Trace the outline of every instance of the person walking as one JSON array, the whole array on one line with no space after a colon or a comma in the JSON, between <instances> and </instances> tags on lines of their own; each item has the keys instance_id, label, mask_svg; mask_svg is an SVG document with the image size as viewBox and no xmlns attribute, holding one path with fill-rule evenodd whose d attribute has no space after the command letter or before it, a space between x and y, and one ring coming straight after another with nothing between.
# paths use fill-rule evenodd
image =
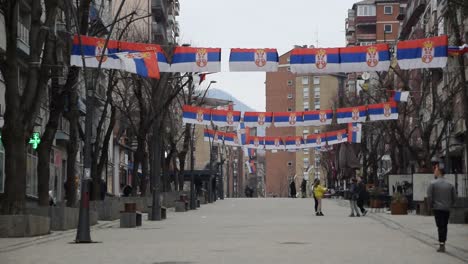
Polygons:
<instances>
[{"instance_id":1,"label":"person walking","mask_svg":"<svg viewBox=\"0 0 468 264\"><path fill-rule=\"evenodd\" d=\"M356 217L354 216L360 217L359 211L358 210L357 201L359 197L359 191L358 187L357 180L358 179L354 178L352 179L352 183L350 187L350 198L351 214L348 216L352 217Z\"/></svg>"},{"instance_id":2,"label":"person walking","mask_svg":"<svg viewBox=\"0 0 468 264\"><path fill-rule=\"evenodd\" d=\"M315 188L317 184L317 179L314 179L314 182L313 182L311 190L315 205L314 206L316 215L317 215L318 209L318 201L315 195Z\"/></svg>"},{"instance_id":3,"label":"person walking","mask_svg":"<svg viewBox=\"0 0 468 264\"><path fill-rule=\"evenodd\" d=\"M436 162L433 167L434 167L434 175L437 179L432 181L427 190L427 199L430 207L433 211L438 232L439 246L436 252L445 252L445 245L447 238L447 230L448 222L450 214L450 208L455 204L456 198L456 192L454 186L447 181L444 176L445 173L443 164Z\"/></svg>"},{"instance_id":4,"label":"person walking","mask_svg":"<svg viewBox=\"0 0 468 264\"><path fill-rule=\"evenodd\" d=\"M301 192L302 198L306 198L307 181L303 178L301 184Z\"/></svg>"},{"instance_id":5,"label":"person walking","mask_svg":"<svg viewBox=\"0 0 468 264\"><path fill-rule=\"evenodd\" d=\"M290 184L290 197L292 198L296 198L296 193L297 195L296 189L295 182L293 179Z\"/></svg>"},{"instance_id":6,"label":"person walking","mask_svg":"<svg viewBox=\"0 0 468 264\"><path fill-rule=\"evenodd\" d=\"M320 184L320 180L318 179L316 179L313 190L314 194L314 198L316 198L317 202L317 210L316 215L319 216L324 216L324 214L322 212L322 199L324 195L324 194L327 190L327 188L326 188L321 185Z\"/></svg>"},{"instance_id":7,"label":"person walking","mask_svg":"<svg viewBox=\"0 0 468 264\"><path fill-rule=\"evenodd\" d=\"M367 210L364 208L364 204L367 199L368 195L367 192L366 187L362 181L362 179L361 177L357 177L358 194L357 205L358 207L361 211L362 216L364 216L367 214Z\"/></svg>"}]
</instances>

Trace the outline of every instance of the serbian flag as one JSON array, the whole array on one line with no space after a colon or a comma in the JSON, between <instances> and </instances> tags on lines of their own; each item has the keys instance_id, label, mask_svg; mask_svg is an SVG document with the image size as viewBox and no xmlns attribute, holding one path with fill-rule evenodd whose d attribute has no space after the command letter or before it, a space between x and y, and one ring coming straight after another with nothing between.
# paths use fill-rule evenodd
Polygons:
<instances>
[{"instance_id":1,"label":"serbian flag","mask_svg":"<svg viewBox=\"0 0 468 264\"><path fill-rule=\"evenodd\" d=\"M172 58L171 72L221 72L221 48L206 48L184 47L176 47L174 50L174 54Z\"/></svg>"},{"instance_id":2,"label":"serbian flag","mask_svg":"<svg viewBox=\"0 0 468 264\"><path fill-rule=\"evenodd\" d=\"M273 72L277 72L278 68L279 57L276 49L248 49L232 48L231 50L229 62L230 71L234 72L245 71L252 71Z\"/></svg>"},{"instance_id":3,"label":"serbian flag","mask_svg":"<svg viewBox=\"0 0 468 264\"><path fill-rule=\"evenodd\" d=\"M204 108L187 105L183 105L183 123L197 124L202 125L210 125L211 123L211 109Z\"/></svg>"},{"instance_id":4,"label":"serbian flag","mask_svg":"<svg viewBox=\"0 0 468 264\"><path fill-rule=\"evenodd\" d=\"M259 149L263 149L264 147L264 137L258 136L248 136L247 139L247 146L248 148Z\"/></svg>"},{"instance_id":5,"label":"serbian flag","mask_svg":"<svg viewBox=\"0 0 468 264\"><path fill-rule=\"evenodd\" d=\"M340 67L339 48L296 48L291 51L290 60L291 72L296 73L333 73L340 72Z\"/></svg>"},{"instance_id":6,"label":"serbian flag","mask_svg":"<svg viewBox=\"0 0 468 264\"><path fill-rule=\"evenodd\" d=\"M238 126L238 125L240 121L241 112L239 111L223 110L212 109L211 112L211 119L213 123L214 124L220 126Z\"/></svg>"},{"instance_id":7,"label":"serbian flag","mask_svg":"<svg viewBox=\"0 0 468 264\"><path fill-rule=\"evenodd\" d=\"M270 127L272 123L273 119L273 113L271 112L245 112L244 115L244 124L248 126L249 127Z\"/></svg>"},{"instance_id":8,"label":"serbian flag","mask_svg":"<svg viewBox=\"0 0 468 264\"><path fill-rule=\"evenodd\" d=\"M223 143L225 133L221 131L214 130L208 129L204 129L204 141L216 143L221 144Z\"/></svg>"},{"instance_id":9,"label":"serbian flag","mask_svg":"<svg viewBox=\"0 0 468 264\"><path fill-rule=\"evenodd\" d=\"M240 142L238 137L236 133L225 133L224 136L224 141L225 145L230 146L238 146L241 144L239 144Z\"/></svg>"},{"instance_id":10,"label":"serbian flag","mask_svg":"<svg viewBox=\"0 0 468 264\"><path fill-rule=\"evenodd\" d=\"M265 138L265 149L270 150L284 150L285 148L284 143L281 137L277 136L268 136L266 137Z\"/></svg>"},{"instance_id":11,"label":"serbian flag","mask_svg":"<svg viewBox=\"0 0 468 264\"><path fill-rule=\"evenodd\" d=\"M154 52L157 57L157 61L160 72L168 72L170 67L165 54L160 45L154 44L140 43L126 42L113 40L109 40L106 50L104 52L104 46L106 39L86 36L80 36L82 46L80 46L79 36L75 35L73 41L70 60L70 65L73 66L84 67L82 58L82 54L84 56L86 67L97 68L102 57L102 62L101 67L107 69L113 69L122 70L122 64L117 54L120 53L145 52Z\"/></svg>"},{"instance_id":12,"label":"serbian flag","mask_svg":"<svg viewBox=\"0 0 468 264\"><path fill-rule=\"evenodd\" d=\"M285 138L285 148L288 150L292 150L304 148L304 146L303 137L299 136L289 136Z\"/></svg>"},{"instance_id":13,"label":"serbian flag","mask_svg":"<svg viewBox=\"0 0 468 264\"><path fill-rule=\"evenodd\" d=\"M317 110L313 111L307 111L303 112L303 125L306 126L316 126L327 125L332 123L333 115L333 110Z\"/></svg>"},{"instance_id":14,"label":"serbian flag","mask_svg":"<svg viewBox=\"0 0 468 264\"><path fill-rule=\"evenodd\" d=\"M327 145L331 145L343 143L348 141L348 136L345 128L341 130L326 132Z\"/></svg>"},{"instance_id":15,"label":"serbian flag","mask_svg":"<svg viewBox=\"0 0 468 264\"><path fill-rule=\"evenodd\" d=\"M468 53L468 45L466 44L461 45L463 46L448 46L448 54L451 56L458 56L463 55L467 53Z\"/></svg>"},{"instance_id":16,"label":"serbian flag","mask_svg":"<svg viewBox=\"0 0 468 264\"><path fill-rule=\"evenodd\" d=\"M302 112L274 112L273 114L274 122L274 126L277 127L287 127L302 126L303 124L303 116Z\"/></svg>"},{"instance_id":17,"label":"serbian flag","mask_svg":"<svg viewBox=\"0 0 468 264\"><path fill-rule=\"evenodd\" d=\"M397 57L398 63L401 69L433 68L442 68L446 66L448 53L448 39L447 35L429 38L398 42L397 47Z\"/></svg>"},{"instance_id":18,"label":"serbian flag","mask_svg":"<svg viewBox=\"0 0 468 264\"><path fill-rule=\"evenodd\" d=\"M348 142L353 143L361 143L362 133L362 124L360 123L349 123L348 126Z\"/></svg>"},{"instance_id":19,"label":"serbian flag","mask_svg":"<svg viewBox=\"0 0 468 264\"><path fill-rule=\"evenodd\" d=\"M237 135L240 140L240 145L245 145L246 143L246 131L245 124L242 122L240 122L237 131Z\"/></svg>"},{"instance_id":20,"label":"serbian flag","mask_svg":"<svg viewBox=\"0 0 468 264\"><path fill-rule=\"evenodd\" d=\"M366 106L355 106L357 107L342 108L338 108L336 112L337 118L337 124L348 123L361 122L365 122L367 115L366 117L367 111Z\"/></svg>"},{"instance_id":21,"label":"serbian flag","mask_svg":"<svg viewBox=\"0 0 468 264\"><path fill-rule=\"evenodd\" d=\"M356 46L352 47L340 48L340 63L341 71L346 72L354 72L377 71L388 71L390 64L390 57L389 48L388 44L377 44L369 46Z\"/></svg>"},{"instance_id":22,"label":"serbian flag","mask_svg":"<svg viewBox=\"0 0 468 264\"><path fill-rule=\"evenodd\" d=\"M392 97L393 100L397 102L407 102L408 100L409 95L409 91L395 91Z\"/></svg>"},{"instance_id":23,"label":"serbian flag","mask_svg":"<svg viewBox=\"0 0 468 264\"><path fill-rule=\"evenodd\" d=\"M123 53L119 53L118 56L120 58L122 65L122 70L139 75L143 77L147 77L152 78L159 79L160 77L159 67L157 61L157 55L153 52L136 52L134 53L129 53L125 54Z\"/></svg>"},{"instance_id":24,"label":"serbian flag","mask_svg":"<svg viewBox=\"0 0 468 264\"><path fill-rule=\"evenodd\" d=\"M389 102L377 104L368 105L368 109L369 117L371 121L384 120L391 120L398 119L398 112L397 103L394 101L389 101Z\"/></svg>"},{"instance_id":25,"label":"serbian flag","mask_svg":"<svg viewBox=\"0 0 468 264\"><path fill-rule=\"evenodd\" d=\"M306 139L305 140L305 147L310 148L312 148L321 147L326 145L326 138L325 134L321 133L319 134L313 134L307 135Z\"/></svg>"}]
</instances>

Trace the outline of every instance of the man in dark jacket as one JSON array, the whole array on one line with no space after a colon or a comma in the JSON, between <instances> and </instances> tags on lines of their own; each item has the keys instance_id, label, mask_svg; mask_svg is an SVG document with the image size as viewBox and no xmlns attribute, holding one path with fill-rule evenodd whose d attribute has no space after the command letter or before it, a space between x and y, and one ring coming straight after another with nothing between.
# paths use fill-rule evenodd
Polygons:
<instances>
[{"instance_id":1,"label":"man in dark jacket","mask_svg":"<svg viewBox=\"0 0 468 264\"><path fill-rule=\"evenodd\" d=\"M290 184L290 194L291 198L296 198L296 189L295 182L293 179Z\"/></svg>"},{"instance_id":2,"label":"man in dark jacket","mask_svg":"<svg viewBox=\"0 0 468 264\"><path fill-rule=\"evenodd\" d=\"M362 181L361 177L357 177L357 186L358 192L357 205L361 211L361 212L364 217L367 213L367 211L364 207L364 203L367 199L368 194L367 193L366 188L363 182Z\"/></svg>"},{"instance_id":3,"label":"man in dark jacket","mask_svg":"<svg viewBox=\"0 0 468 264\"><path fill-rule=\"evenodd\" d=\"M438 252L445 252L445 244L447 237L447 230L448 222L450 214L450 208L455 204L456 198L456 192L454 186L445 179L444 174L445 174L443 164L438 163L434 163L434 174L437 179L432 181L427 190L427 198L429 205L433 210L438 231L439 247Z\"/></svg>"},{"instance_id":4,"label":"man in dark jacket","mask_svg":"<svg viewBox=\"0 0 468 264\"><path fill-rule=\"evenodd\" d=\"M303 178L302 182L301 183L301 188L302 198L306 198L306 193L307 181Z\"/></svg>"}]
</instances>

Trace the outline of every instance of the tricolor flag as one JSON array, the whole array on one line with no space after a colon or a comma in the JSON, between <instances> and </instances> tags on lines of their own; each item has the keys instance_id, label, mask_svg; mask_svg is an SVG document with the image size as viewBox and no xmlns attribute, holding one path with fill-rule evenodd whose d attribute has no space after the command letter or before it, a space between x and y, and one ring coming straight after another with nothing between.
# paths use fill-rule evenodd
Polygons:
<instances>
[{"instance_id":1,"label":"tricolor flag","mask_svg":"<svg viewBox=\"0 0 468 264\"><path fill-rule=\"evenodd\" d=\"M246 49L232 48L231 50L229 63L230 71L234 72L245 71L253 71L272 72L276 72L278 68L278 63L279 59L278 54L276 49Z\"/></svg>"},{"instance_id":2,"label":"tricolor flag","mask_svg":"<svg viewBox=\"0 0 468 264\"><path fill-rule=\"evenodd\" d=\"M366 106L355 106L357 107L342 108L338 108L336 112L337 118L337 123L339 124L346 123L361 122L365 122L367 116L366 115L367 113Z\"/></svg>"},{"instance_id":3,"label":"tricolor flag","mask_svg":"<svg viewBox=\"0 0 468 264\"><path fill-rule=\"evenodd\" d=\"M461 46L448 46L448 54L452 56L458 56L463 55L467 53L468 53L468 44L464 44Z\"/></svg>"},{"instance_id":4,"label":"tricolor flag","mask_svg":"<svg viewBox=\"0 0 468 264\"><path fill-rule=\"evenodd\" d=\"M303 112L303 125L306 126L316 126L327 125L332 123L333 115L333 110L317 110L313 111L307 111Z\"/></svg>"},{"instance_id":5,"label":"tricolor flag","mask_svg":"<svg viewBox=\"0 0 468 264\"><path fill-rule=\"evenodd\" d=\"M270 127L272 123L273 119L273 113L271 112L245 112L244 115L244 124L248 126L249 127Z\"/></svg>"},{"instance_id":6,"label":"tricolor flag","mask_svg":"<svg viewBox=\"0 0 468 264\"><path fill-rule=\"evenodd\" d=\"M122 65L121 69L131 73L137 74L143 77L153 78L158 79L160 78L159 66L158 66L156 53L152 52L137 52L133 53L119 53L116 55L120 58Z\"/></svg>"},{"instance_id":7,"label":"tricolor flag","mask_svg":"<svg viewBox=\"0 0 468 264\"><path fill-rule=\"evenodd\" d=\"M305 140L305 146L306 148L310 148L321 147L326 145L326 139L325 134L321 133L319 134L313 134L307 135L306 139Z\"/></svg>"},{"instance_id":8,"label":"tricolor flag","mask_svg":"<svg viewBox=\"0 0 468 264\"><path fill-rule=\"evenodd\" d=\"M184 105L183 108L183 123L197 124L200 125L210 125L211 123L211 109L207 109L205 108L192 106L188 105Z\"/></svg>"},{"instance_id":9,"label":"tricolor flag","mask_svg":"<svg viewBox=\"0 0 468 264\"><path fill-rule=\"evenodd\" d=\"M265 137L265 149L270 150L284 150L285 148L282 138L278 136L274 137L275 136L269 136Z\"/></svg>"},{"instance_id":10,"label":"tricolor flag","mask_svg":"<svg viewBox=\"0 0 468 264\"><path fill-rule=\"evenodd\" d=\"M211 112L211 119L213 123L214 124L218 126L238 126L238 125L240 121L241 111L223 110L212 109Z\"/></svg>"},{"instance_id":11,"label":"tricolor flag","mask_svg":"<svg viewBox=\"0 0 468 264\"><path fill-rule=\"evenodd\" d=\"M238 137L236 133L225 133L224 136L224 144L228 146L240 146L240 142Z\"/></svg>"},{"instance_id":12,"label":"tricolor flag","mask_svg":"<svg viewBox=\"0 0 468 264\"><path fill-rule=\"evenodd\" d=\"M340 72L340 67L339 48L296 48L291 51L290 60L291 72L296 73L331 73Z\"/></svg>"},{"instance_id":13,"label":"tricolor flag","mask_svg":"<svg viewBox=\"0 0 468 264\"><path fill-rule=\"evenodd\" d=\"M444 36L434 37L431 38L403 41L398 42L397 47L397 57L398 63L401 69L435 68L442 68L446 66L448 53L448 38L445 34Z\"/></svg>"},{"instance_id":14,"label":"tricolor flag","mask_svg":"<svg viewBox=\"0 0 468 264\"><path fill-rule=\"evenodd\" d=\"M249 174L255 173L256 171L255 164L254 160L248 160L250 161L246 161L245 164L247 168Z\"/></svg>"},{"instance_id":15,"label":"tricolor flag","mask_svg":"<svg viewBox=\"0 0 468 264\"><path fill-rule=\"evenodd\" d=\"M356 46L352 47L340 48L340 63L341 71L346 72L354 72L377 71L388 71L390 64L390 57L389 48L388 44L377 44L369 46Z\"/></svg>"},{"instance_id":16,"label":"tricolor flag","mask_svg":"<svg viewBox=\"0 0 468 264\"><path fill-rule=\"evenodd\" d=\"M276 127L286 127L303 126L303 113L301 112L275 112L273 113L274 125Z\"/></svg>"},{"instance_id":17,"label":"tricolor flag","mask_svg":"<svg viewBox=\"0 0 468 264\"><path fill-rule=\"evenodd\" d=\"M395 91L393 97L392 97L394 101L399 102L407 102L408 100L409 95L409 91Z\"/></svg>"},{"instance_id":18,"label":"tricolor flag","mask_svg":"<svg viewBox=\"0 0 468 264\"><path fill-rule=\"evenodd\" d=\"M304 148L304 146L303 137L299 136L289 136L285 138L285 148L288 150L294 150Z\"/></svg>"},{"instance_id":19,"label":"tricolor flag","mask_svg":"<svg viewBox=\"0 0 468 264\"><path fill-rule=\"evenodd\" d=\"M389 101L389 102L377 104L368 105L368 109L369 117L371 121L384 120L391 120L398 119L398 112L397 103L394 101Z\"/></svg>"},{"instance_id":20,"label":"tricolor flag","mask_svg":"<svg viewBox=\"0 0 468 264\"><path fill-rule=\"evenodd\" d=\"M327 144L330 145L338 144L343 143L348 141L348 136L345 128L342 130L327 132L326 131Z\"/></svg>"},{"instance_id":21,"label":"tricolor flag","mask_svg":"<svg viewBox=\"0 0 468 264\"><path fill-rule=\"evenodd\" d=\"M242 121L238 126L237 135L240 140L240 145L246 145L246 130L245 125Z\"/></svg>"},{"instance_id":22,"label":"tricolor flag","mask_svg":"<svg viewBox=\"0 0 468 264\"><path fill-rule=\"evenodd\" d=\"M248 148L259 149L263 149L264 147L264 137L258 136L248 136L247 139L247 146Z\"/></svg>"},{"instance_id":23,"label":"tricolor flag","mask_svg":"<svg viewBox=\"0 0 468 264\"><path fill-rule=\"evenodd\" d=\"M174 50L174 54L172 58L171 72L221 72L221 48L206 48L184 47L176 47Z\"/></svg>"},{"instance_id":24,"label":"tricolor flag","mask_svg":"<svg viewBox=\"0 0 468 264\"><path fill-rule=\"evenodd\" d=\"M360 123L349 123L348 126L348 142L353 143L361 143L362 131L362 124Z\"/></svg>"},{"instance_id":25,"label":"tricolor flag","mask_svg":"<svg viewBox=\"0 0 468 264\"><path fill-rule=\"evenodd\" d=\"M221 131L208 129L204 129L204 141L205 141L218 144L222 144L223 142L225 133Z\"/></svg>"},{"instance_id":26,"label":"tricolor flag","mask_svg":"<svg viewBox=\"0 0 468 264\"><path fill-rule=\"evenodd\" d=\"M82 46L80 46L79 36L75 35L73 41L70 60L70 65L73 66L84 67L82 57L84 55L86 67L93 68L97 68L102 57L102 62L101 67L105 69L115 69L120 70L122 69L122 65L121 61L117 55L118 53L147 52L154 52L157 56L157 60L160 72L168 72L170 67L167 61L167 58L160 45L155 44L137 43L109 40L106 50L104 52L104 46L106 39L86 36L80 36Z\"/></svg>"}]
</instances>

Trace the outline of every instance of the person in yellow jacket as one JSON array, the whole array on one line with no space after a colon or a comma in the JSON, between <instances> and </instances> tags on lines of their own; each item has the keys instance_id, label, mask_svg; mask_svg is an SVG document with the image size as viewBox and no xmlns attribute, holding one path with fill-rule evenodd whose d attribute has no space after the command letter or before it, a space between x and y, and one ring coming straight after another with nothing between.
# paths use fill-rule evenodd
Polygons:
<instances>
[{"instance_id":1,"label":"person in yellow jacket","mask_svg":"<svg viewBox=\"0 0 468 264\"><path fill-rule=\"evenodd\" d=\"M327 188L326 188L321 185L320 184L320 180L317 180L314 185L313 192L314 192L314 196L317 200L318 202L318 206L316 215L319 216L324 216L322 212L322 199L324 195L324 194L327 190Z\"/></svg>"}]
</instances>

